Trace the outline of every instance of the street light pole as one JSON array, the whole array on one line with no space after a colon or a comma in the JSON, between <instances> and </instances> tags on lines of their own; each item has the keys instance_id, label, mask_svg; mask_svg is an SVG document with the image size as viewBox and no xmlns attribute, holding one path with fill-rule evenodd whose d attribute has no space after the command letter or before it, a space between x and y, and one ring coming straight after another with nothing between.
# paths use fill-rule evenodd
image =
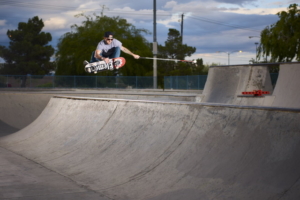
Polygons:
<instances>
[{"instance_id":1,"label":"street light pole","mask_svg":"<svg viewBox=\"0 0 300 200\"><path fill-rule=\"evenodd\" d=\"M228 65L230 65L230 54L236 52L242 53L241 52L243 51L239 50L237 51L227 52L221 51L217 51L217 53L219 53L223 52L228 54Z\"/></svg>"},{"instance_id":2,"label":"street light pole","mask_svg":"<svg viewBox=\"0 0 300 200\"><path fill-rule=\"evenodd\" d=\"M257 45L260 43L256 42L255 41L256 49L256 64L257 62L257 55L258 57L257 52Z\"/></svg>"},{"instance_id":3,"label":"street light pole","mask_svg":"<svg viewBox=\"0 0 300 200\"><path fill-rule=\"evenodd\" d=\"M256 42L255 44L256 46L256 63L257 61L257 45L260 44ZM249 40L250 39L254 37L261 38L260 36L249 36ZM267 61L267 53L266 55L266 63Z\"/></svg>"},{"instance_id":4,"label":"street light pole","mask_svg":"<svg viewBox=\"0 0 300 200\"><path fill-rule=\"evenodd\" d=\"M228 55L228 65L230 65L230 53L228 52L227 51Z\"/></svg>"},{"instance_id":5,"label":"street light pole","mask_svg":"<svg viewBox=\"0 0 300 200\"><path fill-rule=\"evenodd\" d=\"M258 36L249 36L250 39L254 37L256 37L261 38Z\"/></svg>"}]
</instances>

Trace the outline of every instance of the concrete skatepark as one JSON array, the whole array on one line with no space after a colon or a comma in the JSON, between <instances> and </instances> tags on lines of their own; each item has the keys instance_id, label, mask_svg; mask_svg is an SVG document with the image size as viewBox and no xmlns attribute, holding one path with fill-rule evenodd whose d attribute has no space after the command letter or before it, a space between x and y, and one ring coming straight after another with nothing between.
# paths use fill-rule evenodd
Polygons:
<instances>
[{"instance_id":1,"label":"concrete skatepark","mask_svg":"<svg viewBox=\"0 0 300 200\"><path fill-rule=\"evenodd\" d=\"M272 86L267 65L216 66L210 68L208 78L203 92L195 91L111 91L75 90L39 91L20 91L2 90L0 102L0 165L1 169L0 190L0 199L125 199L145 199L149 200L186 199L300 199L300 93L298 88L300 84L300 63L282 63L276 86ZM241 91L270 90L270 95L258 97L242 96Z\"/></svg>"}]
</instances>

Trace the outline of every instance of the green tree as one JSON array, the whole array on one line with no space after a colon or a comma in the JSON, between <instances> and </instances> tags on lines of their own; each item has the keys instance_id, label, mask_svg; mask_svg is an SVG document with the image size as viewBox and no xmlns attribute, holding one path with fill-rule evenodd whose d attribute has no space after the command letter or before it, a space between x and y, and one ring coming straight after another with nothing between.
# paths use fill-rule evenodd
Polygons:
<instances>
[{"instance_id":1,"label":"green tree","mask_svg":"<svg viewBox=\"0 0 300 200\"><path fill-rule=\"evenodd\" d=\"M129 49L134 53L143 56L151 56L152 54L149 44L141 34L148 34L148 31L144 29L138 29L124 19L119 17L98 16L94 14L94 16L88 16L81 14L77 17L85 17L85 21L82 22L81 25L72 25L72 31L65 34L61 37L58 46L58 50L56 54L58 68L56 72L57 75L92 75L84 72L83 60L90 60L91 54L96 49L97 45L103 38L103 36L106 31L111 31L115 33L114 37L120 40L123 46ZM125 76L143 76L147 74L151 74L152 66L151 61L147 60L136 60L129 55L122 53L120 55L126 59L126 65L119 70L119 73ZM110 76L114 75L114 71L105 71L97 74L98 75Z\"/></svg>"},{"instance_id":2,"label":"green tree","mask_svg":"<svg viewBox=\"0 0 300 200\"><path fill-rule=\"evenodd\" d=\"M194 47L189 46L185 44L182 44L181 36L179 31L175 29L169 29L167 41L165 41L165 45L158 45L158 57L166 58L183 60L187 56L191 56L196 50L196 48ZM178 62L178 63L170 61L160 61L157 63L158 69L158 85L161 86L163 85L163 77L165 76L176 75L189 75L193 74L194 71L195 73L195 67L194 65L190 63L186 63Z\"/></svg>"},{"instance_id":3,"label":"green tree","mask_svg":"<svg viewBox=\"0 0 300 200\"><path fill-rule=\"evenodd\" d=\"M36 75L44 75L50 72L49 71L54 69L54 65L50 63L50 58L54 53L54 48L48 44L52 39L51 33L40 32L44 26L43 21L36 16L26 22L19 22L17 30L8 30L7 35L10 41L8 48L4 46L0 46L0 56L5 60L6 64L4 68L1 71L2 74L20 75L25 75L29 74ZM26 80L26 76L23 76L22 87L24 87Z\"/></svg>"},{"instance_id":4,"label":"green tree","mask_svg":"<svg viewBox=\"0 0 300 200\"><path fill-rule=\"evenodd\" d=\"M294 58L299 61L300 61L300 11L297 4L291 4L288 8L288 12L284 11L277 13L277 14L280 19L276 23L266 27L261 33L261 44L258 50L259 57L262 56L271 56L271 62L291 62Z\"/></svg>"},{"instance_id":5,"label":"green tree","mask_svg":"<svg viewBox=\"0 0 300 200\"><path fill-rule=\"evenodd\" d=\"M181 36L179 31L175 29L169 29L168 37L166 43L165 41L165 46L159 46L159 53L164 56L169 57L167 58L178 59L182 60L187 56L191 56L196 50L196 48L194 47L187 46L186 44L182 44Z\"/></svg>"},{"instance_id":6,"label":"green tree","mask_svg":"<svg viewBox=\"0 0 300 200\"><path fill-rule=\"evenodd\" d=\"M195 75L207 75L208 73L208 67L207 67L203 64L203 60L202 58L200 59L195 60L197 61L197 65L194 65L193 70L192 68L193 72L192 74Z\"/></svg>"}]
</instances>

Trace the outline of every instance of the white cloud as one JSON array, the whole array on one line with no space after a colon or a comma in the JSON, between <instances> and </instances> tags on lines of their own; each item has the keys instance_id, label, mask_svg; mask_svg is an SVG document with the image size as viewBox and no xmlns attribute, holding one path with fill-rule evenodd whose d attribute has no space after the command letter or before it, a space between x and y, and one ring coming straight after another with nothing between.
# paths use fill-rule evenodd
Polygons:
<instances>
[{"instance_id":1,"label":"white cloud","mask_svg":"<svg viewBox=\"0 0 300 200\"><path fill-rule=\"evenodd\" d=\"M125 7L121 9L119 8L114 9L114 11L125 11L126 12L131 11L131 12L135 11L135 10L129 7Z\"/></svg>"},{"instance_id":2,"label":"white cloud","mask_svg":"<svg viewBox=\"0 0 300 200\"><path fill-rule=\"evenodd\" d=\"M242 8L231 10L224 10L223 12L235 13L240 14L248 15L252 14L263 15L274 15L278 13L279 12L284 11L287 9L284 7L280 7L282 8L254 8L252 9Z\"/></svg>"},{"instance_id":3,"label":"white cloud","mask_svg":"<svg viewBox=\"0 0 300 200\"><path fill-rule=\"evenodd\" d=\"M194 54L190 57L186 57L185 59L189 60L202 58L204 62L204 64L211 65L212 65L212 63L219 65L227 65L228 63L228 54L224 53L201 53L199 54ZM229 55L230 57L230 61L229 61L231 65L244 64L249 64L249 61L256 56L255 53L249 52L243 52L241 53L234 53Z\"/></svg>"},{"instance_id":4,"label":"white cloud","mask_svg":"<svg viewBox=\"0 0 300 200\"><path fill-rule=\"evenodd\" d=\"M83 4L81 4L78 8L79 10L86 9L96 8L95 7L94 2L87 2Z\"/></svg>"},{"instance_id":5,"label":"white cloud","mask_svg":"<svg viewBox=\"0 0 300 200\"><path fill-rule=\"evenodd\" d=\"M6 24L6 20L0 20L0 26L5 26Z\"/></svg>"},{"instance_id":6,"label":"white cloud","mask_svg":"<svg viewBox=\"0 0 300 200\"><path fill-rule=\"evenodd\" d=\"M169 3L168 1L164 7L165 8L173 8L177 6L177 2L173 1L169 1Z\"/></svg>"},{"instance_id":7,"label":"white cloud","mask_svg":"<svg viewBox=\"0 0 300 200\"><path fill-rule=\"evenodd\" d=\"M180 14L178 13L179 14L175 14L173 15L169 18L162 20L157 20L157 24L158 23L162 24L169 28L174 28L174 26L172 25L170 25L170 23L175 22L179 23L180 17L179 19Z\"/></svg>"},{"instance_id":8,"label":"white cloud","mask_svg":"<svg viewBox=\"0 0 300 200\"><path fill-rule=\"evenodd\" d=\"M59 29L66 28L66 20L65 18L53 17L55 18L51 18L47 20L46 19L44 23L45 25L45 29L48 30Z\"/></svg>"},{"instance_id":9,"label":"white cloud","mask_svg":"<svg viewBox=\"0 0 300 200\"><path fill-rule=\"evenodd\" d=\"M164 8L168 8L171 9L172 12L189 13L199 13L203 14L210 13L216 11L217 7L216 6L220 4L213 1L205 2L205 4L201 3L198 1L193 1L186 3L180 4L176 4L178 3L174 1L170 1L169 3L168 1L164 7Z\"/></svg>"}]
</instances>

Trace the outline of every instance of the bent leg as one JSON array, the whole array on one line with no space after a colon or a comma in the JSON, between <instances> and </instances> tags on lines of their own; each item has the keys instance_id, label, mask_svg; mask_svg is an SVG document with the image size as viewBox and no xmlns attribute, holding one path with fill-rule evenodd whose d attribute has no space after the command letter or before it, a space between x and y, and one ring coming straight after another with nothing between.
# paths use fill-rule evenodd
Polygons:
<instances>
[{"instance_id":1,"label":"bent leg","mask_svg":"<svg viewBox=\"0 0 300 200\"><path fill-rule=\"evenodd\" d=\"M121 52L120 47L116 47L115 46L114 51L109 57L110 58L115 58L120 57Z\"/></svg>"}]
</instances>

